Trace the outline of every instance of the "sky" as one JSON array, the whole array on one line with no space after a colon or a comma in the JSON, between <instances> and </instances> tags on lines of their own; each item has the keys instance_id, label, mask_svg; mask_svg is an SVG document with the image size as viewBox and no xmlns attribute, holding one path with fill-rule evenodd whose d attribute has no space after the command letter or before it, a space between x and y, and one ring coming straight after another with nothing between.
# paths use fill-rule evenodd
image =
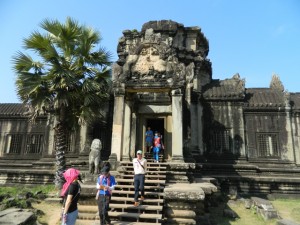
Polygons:
<instances>
[{"instance_id":1,"label":"sky","mask_svg":"<svg viewBox=\"0 0 300 225\"><path fill-rule=\"evenodd\" d=\"M153 0L149 1L137 0L111 0L107 1L93 0L0 0L0 75L1 79L0 86L0 103L16 103L20 102L15 90L15 80L16 76L12 68L12 57L19 51L26 52L23 48L23 39L29 37L32 32L39 29L40 23L45 19L56 19L64 23L67 17L73 18L81 24L91 27L99 31L103 38L101 45L113 54L113 61L116 61L118 56L116 51L119 38L123 36L122 31L135 29L140 31L144 23L155 20L172 20L182 24L186 27L198 26L209 41L209 53L207 57L212 62L213 79L227 79L238 73L246 82L246 88L268 88L273 74L278 75L286 91L293 92L300 92L300 0L294 0Z\"/></svg>"}]
</instances>

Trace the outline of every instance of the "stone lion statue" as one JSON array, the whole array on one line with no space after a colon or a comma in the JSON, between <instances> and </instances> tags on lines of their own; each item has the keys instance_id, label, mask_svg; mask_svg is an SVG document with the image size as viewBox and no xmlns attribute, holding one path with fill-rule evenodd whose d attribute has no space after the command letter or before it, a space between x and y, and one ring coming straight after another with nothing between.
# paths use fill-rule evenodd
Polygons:
<instances>
[{"instance_id":1,"label":"stone lion statue","mask_svg":"<svg viewBox=\"0 0 300 225\"><path fill-rule=\"evenodd\" d=\"M89 158L89 172L92 174L99 174L100 170L99 172L100 155L102 148L102 144L100 140L101 139L94 139L92 142L90 149Z\"/></svg>"}]
</instances>

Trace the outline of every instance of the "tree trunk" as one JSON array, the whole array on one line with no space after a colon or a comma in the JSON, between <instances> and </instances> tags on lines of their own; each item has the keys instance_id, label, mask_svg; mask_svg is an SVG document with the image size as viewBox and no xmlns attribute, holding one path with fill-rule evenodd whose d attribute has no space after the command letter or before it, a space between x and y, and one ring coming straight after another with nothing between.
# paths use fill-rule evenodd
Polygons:
<instances>
[{"instance_id":1,"label":"tree trunk","mask_svg":"<svg viewBox=\"0 0 300 225\"><path fill-rule=\"evenodd\" d=\"M58 122L55 128L55 147L56 161L56 165L55 184L57 188L61 189L63 184L65 181L63 174L66 169L66 164L65 153L67 149L67 142L66 131L65 127L62 122Z\"/></svg>"}]
</instances>

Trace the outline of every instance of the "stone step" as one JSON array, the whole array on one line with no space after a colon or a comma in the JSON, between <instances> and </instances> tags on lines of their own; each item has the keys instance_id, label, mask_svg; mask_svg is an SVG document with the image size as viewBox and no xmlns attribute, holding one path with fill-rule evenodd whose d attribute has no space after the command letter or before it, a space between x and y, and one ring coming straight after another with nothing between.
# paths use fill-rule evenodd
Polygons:
<instances>
[{"instance_id":1,"label":"stone step","mask_svg":"<svg viewBox=\"0 0 300 225\"><path fill-rule=\"evenodd\" d=\"M119 195L127 195L128 198L128 195L133 196L134 194L134 190L130 191L120 190L114 190L113 193L114 196ZM145 197L146 199L148 195L148 197L151 196L159 197L159 198L164 196L164 193L156 192L149 192L145 191Z\"/></svg>"},{"instance_id":2,"label":"stone step","mask_svg":"<svg viewBox=\"0 0 300 225\"><path fill-rule=\"evenodd\" d=\"M147 211L156 211L158 213L162 211L163 210L163 206L150 205L146 205L142 204L137 207L135 207L132 203L131 205L127 204L119 204L111 203L110 206L111 209L115 209L117 211L116 209L122 210L123 213L125 211L123 210L132 209L137 209L139 212L140 210Z\"/></svg>"},{"instance_id":3,"label":"stone step","mask_svg":"<svg viewBox=\"0 0 300 225\"><path fill-rule=\"evenodd\" d=\"M82 187L81 196L86 197L92 197L96 196L97 191L96 189L96 185L90 185L82 184L81 187ZM134 188L133 181L128 181L127 184L130 184L128 185L118 184L118 189L117 187L114 191L113 189L113 195L120 193L120 194L125 193L123 189L122 191L122 187L128 191L134 192ZM153 192L154 191L161 193L163 190L164 189L163 184L159 183L156 183L156 186L152 185L147 185L147 182L144 187L146 191L148 190ZM122 183L126 183L127 182L124 182Z\"/></svg>"},{"instance_id":4,"label":"stone step","mask_svg":"<svg viewBox=\"0 0 300 225\"><path fill-rule=\"evenodd\" d=\"M97 204L93 205L86 205L78 204L78 211L81 213L92 213L90 214L94 213L96 216L96 214L98 211L97 201L95 199L95 203Z\"/></svg>"},{"instance_id":5,"label":"stone step","mask_svg":"<svg viewBox=\"0 0 300 225\"><path fill-rule=\"evenodd\" d=\"M55 170L55 162L53 158L53 161L47 161L49 162L41 161L33 162L33 168L44 169L51 169Z\"/></svg>"},{"instance_id":6,"label":"stone step","mask_svg":"<svg viewBox=\"0 0 300 225\"><path fill-rule=\"evenodd\" d=\"M164 187L165 185L165 180L145 180L145 189L152 189L150 188L156 189L160 189ZM131 186L133 188L134 188L133 183L133 179L117 179L117 183L116 187L120 188L122 187L127 188ZM86 192L90 192L92 190L96 190L96 184L81 184L82 192L85 192L86 189L87 191ZM121 182L125 183L127 184L120 184ZM128 185L128 183L131 184L133 185Z\"/></svg>"},{"instance_id":7,"label":"stone step","mask_svg":"<svg viewBox=\"0 0 300 225\"><path fill-rule=\"evenodd\" d=\"M116 196L112 195L111 199L111 203L124 204L132 205L134 201L133 195L132 197L124 197ZM143 202L144 206L145 204L150 205L163 205L164 201L164 199L150 198L146 198ZM83 206L90 206L94 207L97 206L97 201L93 198L86 200L85 200L81 198L78 205ZM53 201L58 202L61 200L60 198L50 199L48 197L47 201Z\"/></svg>"},{"instance_id":8,"label":"stone step","mask_svg":"<svg viewBox=\"0 0 300 225\"><path fill-rule=\"evenodd\" d=\"M18 163L14 162L15 163L7 162L0 162L0 168L23 168L21 169L26 168L30 168L32 167L32 163L21 163L23 162Z\"/></svg>"},{"instance_id":9,"label":"stone step","mask_svg":"<svg viewBox=\"0 0 300 225\"><path fill-rule=\"evenodd\" d=\"M111 225L151 225L156 224L160 224L162 223L158 223L142 222L125 222L117 221L113 221L112 220ZM101 222L99 220L99 223L97 225Z\"/></svg>"},{"instance_id":10,"label":"stone step","mask_svg":"<svg viewBox=\"0 0 300 225\"><path fill-rule=\"evenodd\" d=\"M167 171L150 171L148 170L146 174L146 176L149 175L158 175L165 176L170 173ZM122 175L124 174L128 175L132 175L133 174L133 170L131 171L127 171L129 170L125 171Z\"/></svg>"},{"instance_id":11,"label":"stone step","mask_svg":"<svg viewBox=\"0 0 300 225\"><path fill-rule=\"evenodd\" d=\"M140 210L147 211L157 211L158 214L163 208L163 206L149 205L145 205L143 204L137 207L133 206L133 202L132 204L122 204L110 203L110 208L115 210L116 211L122 210L123 213L124 211L125 210L130 209L134 209L140 211ZM97 213L98 211L98 207L94 205L78 205L78 208L79 212L84 213Z\"/></svg>"},{"instance_id":12,"label":"stone step","mask_svg":"<svg viewBox=\"0 0 300 225\"><path fill-rule=\"evenodd\" d=\"M161 179L159 178L166 179L166 175L149 174L146 174L146 179L150 178L154 178ZM120 176L124 179L125 178L129 178L133 179L134 175L135 174L123 174Z\"/></svg>"},{"instance_id":13,"label":"stone step","mask_svg":"<svg viewBox=\"0 0 300 225\"><path fill-rule=\"evenodd\" d=\"M142 219L156 220L156 223L157 221L162 219L162 215L160 214L142 213L138 213L120 212L113 212L109 211L108 213L111 220L114 220L114 218L120 218L118 219L125 218L132 218L137 220ZM98 213L82 213L79 211L78 215L78 219L93 220L98 219L99 221L99 217Z\"/></svg>"},{"instance_id":14,"label":"stone step","mask_svg":"<svg viewBox=\"0 0 300 225\"><path fill-rule=\"evenodd\" d=\"M160 171L165 170L168 168L164 166L165 167L161 166L147 166L147 171L153 171L157 170ZM125 168L128 170L133 170L133 165L122 165L124 169ZM156 165L160 164L158 163L154 164Z\"/></svg>"},{"instance_id":15,"label":"stone step","mask_svg":"<svg viewBox=\"0 0 300 225\"><path fill-rule=\"evenodd\" d=\"M124 204L132 204L134 201L133 197L130 198L126 197L112 196L111 198L111 202L124 202ZM145 198L145 200L143 200L144 203L149 204L153 204L162 205L164 203L164 199L151 199Z\"/></svg>"},{"instance_id":16,"label":"stone step","mask_svg":"<svg viewBox=\"0 0 300 225\"><path fill-rule=\"evenodd\" d=\"M157 214L141 213L143 214L139 213L132 213L116 212L109 212L109 216L112 217L120 217L118 218L127 217L139 219L151 219L158 220L162 219L162 215L161 214Z\"/></svg>"},{"instance_id":17,"label":"stone step","mask_svg":"<svg viewBox=\"0 0 300 225\"><path fill-rule=\"evenodd\" d=\"M13 169L6 165L5 167L3 164L3 168L0 164L0 172L5 173L11 174L15 173L20 174L29 174L36 175L34 174L41 175L53 175L54 177L55 171L53 170L43 169L33 169L32 167L30 168L13 168Z\"/></svg>"},{"instance_id":18,"label":"stone step","mask_svg":"<svg viewBox=\"0 0 300 225\"><path fill-rule=\"evenodd\" d=\"M119 184L115 186L116 191L117 190L124 189L130 189L134 190L134 186L130 185L121 185ZM145 191L146 190L148 189L152 190L156 190L163 191L164 187L160 186L144 186Z\"/></svg>"},{"instance_id":19,"label":"stone step","mask_svg":"<svg viewBox=\"0 0 300 225\"><path fill-rule=\"evenodd\" d=\"M168 219L167 222L167 224L177 224L192 225L196 225L196 221L192 219L184 218L171 218L173 219Z\"/></svg>"},{"instance_id":20,"label":"stone step","mask_svg":"<svg viewBox=\"0 0 300 225\"><path fill-rule=\"evenodd\" d=\"M147 160L147 165L151 167L151 166L160 167L166 167L170 164L169 163L163 162L156 163L151 161L149 163ZM127 165L131 166L133 165L132 161L122 161L121 160L120 165Z\"/></svg>"},{"instance_id":21,"label":"stone step","mask_svg":"<svg viewBox=\"0 0 300 225\"><path fill-rule=\"evenodd\" d=\"M145 181L145 185L150 184L158 184L165 185L166 181L164 180L152 180L146 179ZM123 182L124 183L129 183L133 184L134 180L133 182L133 179L117 179L118 184L119 183Z\"/></svg>"},{"instance_id":22,"label":"stone step","mask_svg":"<svg viewBox=\"0 0 300 225\"><path fill-rule=\"evenodd\" d=\"M160 223L156 223L152 222L154 223L146 222L133 222L117 221L111 221L110 225L145 225L162 224ZM100 220L93 220L91 223L91 220L85 220L77 219L75 225L98 225L100 224Z\"/></svg>"}]
</instances>

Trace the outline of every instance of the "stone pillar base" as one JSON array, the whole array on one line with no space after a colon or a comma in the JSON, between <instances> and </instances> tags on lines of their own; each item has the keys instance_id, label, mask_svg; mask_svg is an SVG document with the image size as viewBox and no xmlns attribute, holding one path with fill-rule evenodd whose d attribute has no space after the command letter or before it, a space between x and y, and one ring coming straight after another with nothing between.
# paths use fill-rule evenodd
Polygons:
<instances>
[{"instance_id":1,"label":"stone pillar base","mask_svg":"<svg viewBox=\"0 0 300 225\"><path fill-rule=\"evenodd\" d=\"M171 161L174 162L184 162L184 159L182 155L173 155Z\"/></svg>"},{"instance_id":2,"label":"stone pillar base","mask_svg":"<svg viewBox=\"0 0 300 225\"><path fill-rule=\"evenodd\" d=\"M119 165L119 162L117 160L117 155L116 153L112 153L109 157L108 162L110 163L111 167L110 171L111 170L116 170Z\"/></svg>"}]
</instances>

